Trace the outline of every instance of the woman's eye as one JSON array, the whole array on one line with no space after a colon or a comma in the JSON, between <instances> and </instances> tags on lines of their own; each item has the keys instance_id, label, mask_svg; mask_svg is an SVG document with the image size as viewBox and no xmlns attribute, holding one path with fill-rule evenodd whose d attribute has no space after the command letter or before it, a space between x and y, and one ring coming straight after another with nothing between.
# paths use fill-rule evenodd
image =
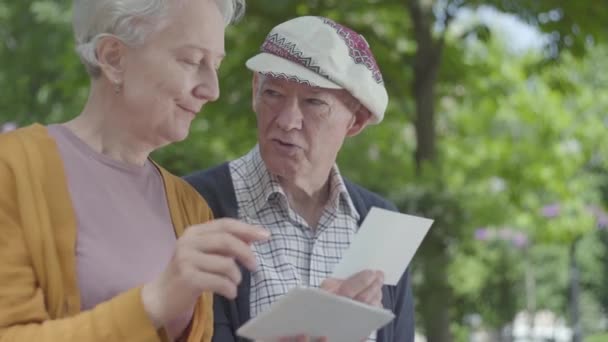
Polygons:
<instances>
[{"instance_id":1,"label":"woman's eye","mask_svg":"<svg viewBox=\"0 0 608 342\"><path fill-rule=\"evenodd\" d=\"M204 59L204 57L200 57L200 58L197 56L192 55L194 56L183 56L180 60L181 62L190 66L196 66L196 67L200 66Z\"/></svg>"},{"instance_id":2,"label":"woman's eye","mask_svg":"<svg viewBox=\"0 0 608 342\"><path fill-rule=\"evenodd\" d=\"M193 67L198 67L199 65L199 63L194 61L195 60L187 59L183 59L179 61L185 65Z\"/></svg>"}]
</instances>

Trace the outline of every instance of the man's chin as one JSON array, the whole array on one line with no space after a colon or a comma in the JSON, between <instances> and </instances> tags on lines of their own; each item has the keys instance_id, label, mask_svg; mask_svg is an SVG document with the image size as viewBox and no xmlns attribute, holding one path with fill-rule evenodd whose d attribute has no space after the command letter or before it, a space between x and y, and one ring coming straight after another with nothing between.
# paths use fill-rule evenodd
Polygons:
<instances>
[{"instance_id":1,"label":"man's chin","mask_svg":"<svg viewBox=\"0 0 608 342\"><path fill-rule=\"evenodd\" d=\"M299 173L302 169L302 167L299 167L299 163L297 163L292 160L285 160L282 158L275 158L269 163L265 163L267 168L270 173L277 176L287 180L295 179Z\"/></svg>"}]
</instances>

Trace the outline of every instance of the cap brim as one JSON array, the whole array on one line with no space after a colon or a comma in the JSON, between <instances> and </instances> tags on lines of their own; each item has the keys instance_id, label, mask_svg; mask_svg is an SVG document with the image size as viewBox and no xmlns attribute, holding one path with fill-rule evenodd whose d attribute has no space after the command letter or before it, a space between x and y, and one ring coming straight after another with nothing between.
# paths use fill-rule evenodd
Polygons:
<instances>
[{"instance_id":1,"label":"cap brim","mask_svg":"<svg viewBox=\"0 0 608 342\"><path fill-rule=\"evenodd\" d=\"M264 74L277 74L295 78L298 80L306 82L313 86L332 89L343 89L343 87L312 71L303 66L272 54L263 52L249 59L246 63L247 68L255 72L258 72Z\"/></svg>"}]
</instances>

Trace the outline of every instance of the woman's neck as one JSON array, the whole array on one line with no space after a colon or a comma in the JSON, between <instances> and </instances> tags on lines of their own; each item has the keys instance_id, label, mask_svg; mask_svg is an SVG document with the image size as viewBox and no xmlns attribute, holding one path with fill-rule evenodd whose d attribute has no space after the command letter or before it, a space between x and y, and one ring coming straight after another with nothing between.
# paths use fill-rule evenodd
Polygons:
<instances>
[{"instance_id":1,"label":"woman's neck","mask_svg":"<svg viewBox=\"0 0 608 342\"><path fill-rule=\"evenodd\" d=\"M128 120L129 116L117 102L116 94L99 94L105 90L94 87L81 114L74 119L63 124L94 150L118 161L141 166L145 163L149 155L157 146L147 143L144 139L138 138L136 127Z\"/></svg>"}]
</instances>

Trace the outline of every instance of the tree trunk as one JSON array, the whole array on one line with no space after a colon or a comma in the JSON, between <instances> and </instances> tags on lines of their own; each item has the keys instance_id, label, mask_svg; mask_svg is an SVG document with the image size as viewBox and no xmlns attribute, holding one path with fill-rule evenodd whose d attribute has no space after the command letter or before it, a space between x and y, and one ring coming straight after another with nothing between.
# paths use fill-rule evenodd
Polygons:
<instances>
[{"instance_id":1,"label":"tree trunk","mask_svg":"<svg viewBox=\"0 0 608 342\"><path fill-rule=\"evenodd\" d=\"M421 265L425 286L414 294L418 297L422 321L427 341L430 342L450 342L453 340L450 329L450 316L449 311L452 300L451 290L448 285L446 264L447 265L449 261L445 252L440 251L439 244L429 241L428 247L432 253L426 253L424 260Z\"/></svg>"},{"instance_id":2,"label":"tree trunk","mask_svg":"<svg viewBox=\"0 0 608 342\"><path fill-rule=\"evenodd\" d=\"M525 285L526 311L528 318L528 335L525 337L532 341L534 337L536 309L536 282L535 278L534 269L530 257L528 248L524 248Z\"/></svg>"},{"instance_id":3,"label":"tree trunk","mask_svg":"<svg viewBox=\"0 0 608 342\"><path fill-rule=\"evenodd\" d=\"M571 325L573 331L572 342L582 342L583 338L582 329L580 319L579 301L580 295L580 273L576 257L577 245L581 238L577 238L570 246L570 292L569 301Z\"/></svg>"},{"instance_id":4,"label":"tree trunk","mask_svg":"<svg viewBox=\"0 0 608 342\"><path fill-rule=\"evenodd\" d=\"M598 291L602 310L605 312L608 312L608 230L602 229L597 231L603 244L603 252L600 258L602 266L602 270L601 277L602 281ZM604 202L608 204L608 198L604 198ZM608 193L604 196L608 197Z\"/></svg>"},{"instance_id":5,"label":"tree trunk","mask_svg":"<svg viewBox=\"0 0 608 342\"><path fill-rule=\"evenodd\" d=\"M408 6L412 19L415 39L417 44L417 49L414 58L414 75L412 89L416 107L415 127L417 143L415 154L415 159L418 173L420 172L423 163L427 161L434 161L436 153L435 112L435 91L438 72L441 60L443 42L434 40L432 33L433 16L429 9L422 8L418 0L408 0Z\"/></svg>"},{"instance_id":6,"label":"tree trunk","mask_svg":"<svg viewBox=\"0 0 608 342\"><path fill-rule=\"evenodd\" d=\"M437 40L433 38L432 29L434 18L431 8L424 8L419 0L406 0L407 6L411 16L417 48L414 58L414 70L412 90L416 108L415 129L417 142L414 159L415 157L417 176L421 175L425 163L433 163L436 156L435 107L435 92L437 77L442 55L443 39ZM452 295L447 278L447 266L449 262L449 258L440 237L434 239L430 238L426 240L422 247L426 250L421 266L425 287L417 293L422 315L422 322L428 342L451 342L453 338L450 329L450 311ZM445 227L435 227L432 229L441 229Z\"/></svg>"}]
</instances>

